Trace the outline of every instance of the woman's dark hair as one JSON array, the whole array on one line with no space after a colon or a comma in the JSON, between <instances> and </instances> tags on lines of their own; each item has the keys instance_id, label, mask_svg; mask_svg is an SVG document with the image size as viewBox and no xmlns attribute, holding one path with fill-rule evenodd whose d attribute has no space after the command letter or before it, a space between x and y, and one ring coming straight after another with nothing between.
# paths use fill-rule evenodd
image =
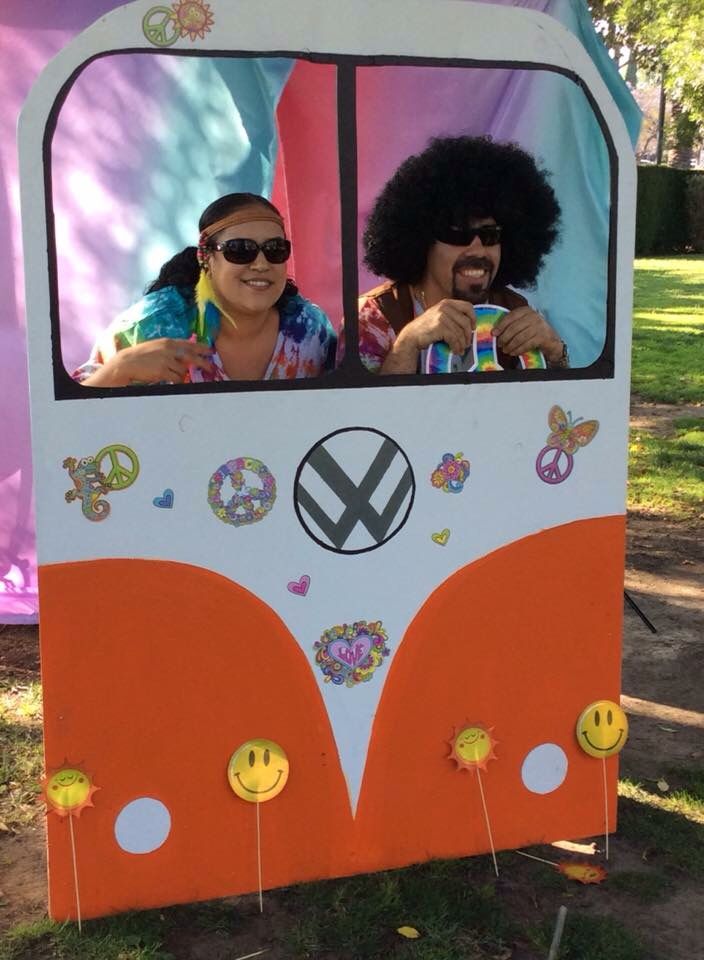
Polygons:
<instances>
[{"instance_id":1,"label":"woman's dark hair","mask_svg":"<svg viewBox=\"0 0 704 960\"><path fill-rule=\"evenodd\" d=\"M534 286L544 259L558 236L560 207L545 174L529 154L514 144L495 143L488 137L435 138L423 153L409 157L386 184L376 201L364 232L365 262L375 274L392 280L414 284L420 281L425 271L429 249L440 235L447 235L447 227L465 227L470 218L493 218L502 226L501 259L495 285Z\"/></svg>"},{"instance_id":2,"label":"woman's dark hair","mask_svg":"<svg viewBox=\"0 0 704 960\"><path fill-rule=\"evenodd\" d=\"M167 286L186 287L194 288L200 276L200 268L197 258L197 248L189 245L161 266L158 277L147 286L145 293L151 293ZM209 205L200 216L198 227L200 233L212 224L244 207L256 204L267 208L281 218L280 212L270 201L261 196L250 193L232 193L219 198ZM275 306L283 306L299 292L293 280L287 279L285 288Z\"/></svg>"}]
</instances>

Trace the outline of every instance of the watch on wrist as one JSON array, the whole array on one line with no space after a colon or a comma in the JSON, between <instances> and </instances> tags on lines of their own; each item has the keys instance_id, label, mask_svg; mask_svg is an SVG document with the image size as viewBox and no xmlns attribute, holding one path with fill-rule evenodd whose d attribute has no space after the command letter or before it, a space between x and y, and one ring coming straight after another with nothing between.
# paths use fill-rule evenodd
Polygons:
<instances>
[{"instance_id":1,"label":"watch on wrist","mask_svg":"<svg viewBox=\"0 0 704 960\"><path fill-rule=\"evenodd\" d=\"M567 345L564 340L561 341L562 347L562 351L560 357L554 361L548 361L547 364L548 369L566 369L570 367L569 353Z\"/></svg>"}]
</instances>

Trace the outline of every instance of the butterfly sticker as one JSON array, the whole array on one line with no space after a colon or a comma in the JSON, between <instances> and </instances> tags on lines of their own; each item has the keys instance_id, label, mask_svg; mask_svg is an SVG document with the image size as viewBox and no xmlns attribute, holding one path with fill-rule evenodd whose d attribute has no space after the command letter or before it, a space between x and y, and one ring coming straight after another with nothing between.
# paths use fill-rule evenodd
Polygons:
<instances>
[{"instance_id":1,"label":"butterfly sticker","mask_svg":"<svg viewBox=\"0 0 704 960\"><path fill-rule=\"evenodd\" d=\"M556 447L571 455L575 453L579 447L583 447L590 443L598 431L599 423L596 419L584 421L582 417L573 420L570 410L566 413L559 405L555 404L550 410L548 416L548 424L552 432L547 439L547 446Z\"/></svg>"},{"instance_id":2,"label":"butterfly sticker","mask_svg":"<svg viewBox=\"0 0 704 960\"><path fill-rule=\"evenodd\" d=\"M581 418L573 419L570 411L566 412L556 404L551 407L548 416L548 422L551 432L547 439L547 444L540 452L536 460L536 471L541 480L552 485L563 482L571 474L574 463L573 456L579 448L588 445L598 432L599 424L598 420L589 420L585 421Z\"/></svg>"}]
</instances>

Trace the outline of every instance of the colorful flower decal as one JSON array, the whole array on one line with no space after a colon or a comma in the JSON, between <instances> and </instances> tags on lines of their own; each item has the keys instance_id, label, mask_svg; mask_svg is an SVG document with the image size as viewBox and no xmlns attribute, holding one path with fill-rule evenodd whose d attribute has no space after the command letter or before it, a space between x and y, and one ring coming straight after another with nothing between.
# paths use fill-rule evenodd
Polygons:
<instances>
[{"instance_id":1,"label":"colorful flower decal","mask_svg":"<svg viewBox=\"0 0 704 960\"><path fill-rule=\"evenodd\" d=\"M208 488L208 501L216 517L226 523L236 526L246 525L260 521L271 511L276 498L276 486L275 479L266 466L259 460L247 457L241 457L224 463L211 477ZM229 477L234 494L225 502L222 497L222 486ZM254 479L254 485L247 485L250 479Z\"/></svg>"},{"instance_id":2,"label":"colorful flower decal","mask_svg":"<svg viewBox=\"0 0 704 960\"><path fill-rule=\"evenodd\" d=\"M468 460L463 459L463 454L460 452L456 454L445 453L441 461L431 475L431 485L447 493L459 493L463 490L464 485L470 474L470 464Z\"/></svg>"},{"instance_id":3,"label":"colorful flower decal","mask_svg":"<svg viewBox=\"0 0 704 960\"><path fill-rule=\"evenodd\" d=\"M315 641L316 662L324 675L325 682L352 687L363 682L368 682L390 652L387 643L388 637L380 621L373 622L359 621L352 624L345 624L333 626L324 632L319 641Z\"/></svg>"}]
</instances>

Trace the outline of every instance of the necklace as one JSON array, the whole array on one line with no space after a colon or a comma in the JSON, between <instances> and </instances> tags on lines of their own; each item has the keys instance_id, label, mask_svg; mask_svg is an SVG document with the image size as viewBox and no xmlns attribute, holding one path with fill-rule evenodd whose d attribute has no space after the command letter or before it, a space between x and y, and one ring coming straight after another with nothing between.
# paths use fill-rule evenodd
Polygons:
<instances>
[{"instance_id":1,"label":"necklace","mask_svg":"<svg viewBox=\"0 0 704 960\"><path fill-rule=\"evenodd\" d=\"M425 294L423 289L412 286L411 288L414 299L421 305L424 312L427 308Z\"/></svg>"}]
</instances>

